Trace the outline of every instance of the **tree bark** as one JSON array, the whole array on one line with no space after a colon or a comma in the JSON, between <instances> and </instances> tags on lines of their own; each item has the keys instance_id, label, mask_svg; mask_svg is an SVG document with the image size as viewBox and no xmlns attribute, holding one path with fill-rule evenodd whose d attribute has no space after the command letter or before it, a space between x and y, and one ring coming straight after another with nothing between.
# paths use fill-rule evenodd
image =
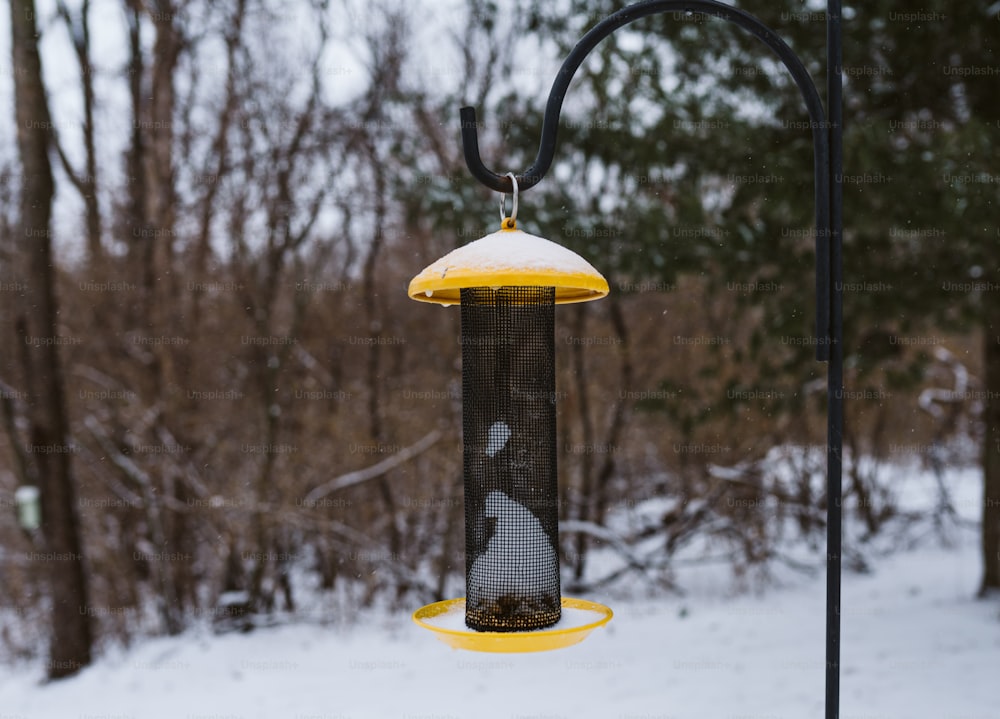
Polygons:
<instances>
[{"instance_id":1,"label":"tree bark","mask_svg":"<svg viewBox=\"0 0 1000 719\"><path fill-rule=\"evenodd\" d=\"M144 165L146 195L144 217L152 231L142 240L146 243L144 284L146 304L145 312L152 334L175 335L175 308L181 305L181 295L174 269L174 243L177 205L175 183L174 140L174 119L176 103L174 76L184 45L181 29L175 19L179 5L174 2L160 2L150 14L155 30L146 120L142 129L146 135ZM164 408L159 421L169 428L178 414L183 399L174 354L169 347L157 344L154 348L155 401ZM159 568L164 624L169 635L178 635L183 629L181 598L185 592L177 586L188 574L186 565L163 562ZM164 550L181 548L169 541L183 536L185 515L168 517L162 538ZM176 497L176 487L162 466L155 473L162 497Z\"/></svg>"},{"instance_id":2,"label":"tree bark","mask_svg":"<svg viewBox=\"0 0 1000 719\"><path fill-rule=\"evenodd\" d=\"M580 505L577 511L576 519L584 523L591 523L593 516L592 512L594 501L594 468L593 451L595 436L589 401L588 388L590 382L582 345L576 341L571 348L572 366L576 389L582 437L580 460ZM590 540L590 536L584 533L577 533L574 545L574 555L571 562L574 581L579 582L583 577ZM577 339L584 337L587 317L586 308L579 306L574 308L573 330Z\"/></svg>"},{"instance_id":3,"label":"tree bark","mask_svg":"<svg viewBox=\"0 0 1000 719\"><path fill-rule=\"evenodd\" d=\"M186 44L180 23L176 21L179 3L162 1L153 8L139 0L122 0L129 27L130 60L129 78L132 118L132 137L126 153L129 189L125 221L131 245L127 262L133 276L141 278L139 301L129 310L135 314L127 319L132 326L144 327L149 336L178 336L175 314L183 305L174 263L174 244L177 202L175 186L174 138L175 91L174 73ZM168 428L184 408L177 363L182 356L166 345L155 345L150 350L148 404L159 408L158 425ZM189 566L182 563L156 562L152 571L160 595L157 600L164 629L169 635L177 635L183 628L181 600L188 595ZM147 517L151 540L159 551L183 552L180 540L186 536L186 514ZM179 500L179 489L163 465L148 467L153 497ZM153 45L147 59L141 41L143 25L148 22L154 30ZM157 513L151 505L146 511Z\"/></svg>"},{"instance_id":4,"label":"tree bark","mask_svg":"<svg viewBox=\"0 0 1000 719\"><path fill-rule=\"evenodd\" d=\"M94 74L90 50L90 29L89 22L90 0L84 0L79 11L79 22L75 20L64 2L60 1L57 6L72 41L80 72L84 115L82 129L82 136L85 153L85 164L83 174L75 171L60 145L59 153L62 164L71 182L78 191L85 205L87 260L92 269L100 268L104 259L101 241L102 221L98 198L97 165L94 112L95 108Z\"/></svg>"},{"instance_id":5,"label":"tree bark","mask_svg":"<svg viewBox=\"0 0 1000 719\"><path fill-rule=\"evenodd\" d=\"M53 679L72 675L91 662L92 634L71 457L72 449L58 345L76 340L58 337L56 283L50 224L55 189L49 155L53 142L52 126L43 83L33 0L11 0L11 17L17 139L23 178L20 206L20 218L27 259L25 290L18 311L19 340L27 346L30 360L24 368L28 390L29 452L37 471L41 493L43 552L37 559L47 570L52 606L48 676Z\"/></svg>"},{"instance_id":6,"label":"tree bark","mask_svg":"<svg viewBox=\"0 0 1000 719\"><path fill-rule=\"evenodd\" d=\"M984 568L980 596L1000 593L1000 305L992 301L985 308L986 315L984 329L984 369L986 396L983 419L985 428L983 450L984 493L982 516L982 547Z\"/></svg>"}]
</instances>

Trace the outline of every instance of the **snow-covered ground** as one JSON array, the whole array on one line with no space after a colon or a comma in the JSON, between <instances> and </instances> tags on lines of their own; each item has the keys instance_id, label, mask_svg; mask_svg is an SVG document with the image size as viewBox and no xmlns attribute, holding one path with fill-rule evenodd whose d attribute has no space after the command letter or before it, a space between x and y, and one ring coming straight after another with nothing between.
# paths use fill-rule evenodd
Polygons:
<instances>
[{"instance_id":1,"label":"snow-covered ground","mask_svg":"<svg viewBox=\"0 0 1000 719\"><path fill-rule=\"evenodd\" d=\"M218 637L205 634L147 641L125 655L105 659L75 678L43 687L39 670L9 671L0 676L0 718L5 719L338 719L373 717L412 719L487 717L510 719L598 718L602 719L703 718L803 719L823 715L823 581L819 579L761 596L714 600L706 597L618 603L611 623L574 648L528 655L478 654L451 650L402 615L379 615L349 629L296 625ZM1000 611L997 604L972 600L980 570L973 546L957 549L923 549L880 560L872 575L844 577L842 715L843 719L996 719L1000 714Z\"/></svg>"},{"instance_id":2,"label":"snow-covered ground","mask_svg":"<svg viewBox=\"0 0 1000 719\"><path fill-rule=\"evenodd\" d=\"M75 678L44 686L40 665L0 669L0 719L439 719L443 718L572 719L805 719L824 715L824 582L821 576L793 576L761 594L731 597L700 584L684 597L614 599L592 596L613 605L616 617L578 646L557 651L523 655L469 653L450 649L411 622L407 612L361 614L357 622L331 625L297 624L222 636L193 631L178 638L145 640L126 652L113 652ZM1000 605L973 599L981 573L974 529L954 531L954 546L945 550L926 540L913 549L876 559L869 575L844 574L841 719L998 719L1000 708ZM974 505L966 502L963 514L974 515Z\"/></svg>"}]
</instances>

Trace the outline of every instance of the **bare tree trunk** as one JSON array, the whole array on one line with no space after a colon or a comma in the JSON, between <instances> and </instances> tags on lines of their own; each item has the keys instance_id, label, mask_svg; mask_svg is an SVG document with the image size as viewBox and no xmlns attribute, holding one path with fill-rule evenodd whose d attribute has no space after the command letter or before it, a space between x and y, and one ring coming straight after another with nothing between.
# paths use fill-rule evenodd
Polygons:
<instances>
[{"instance_id":1,"label":"bare tree trunk","mask_svg":"<svg viewBox=\"0 0 1000 719\"><path fill-rule=\"evenodd\" d=\"M85 167L82 175L73 169L61 146L59 150L60 159L69 178L80 194L85 206L86 224L86 242L90 267L97 268L103 260L103 251L101 241L101 216L98 199L97 164L94 117L95 97L93 71L90 55L90 29L89 22L90 0L84 0L81 6L79 23L75 22L65 3L60 0L58 10L70 34L80 71L84 115L82 131L85 154Z\"/></svg>"},{"instance_id":2,"label":"bare tree trunk","mask_svg":"<svg viewBox=\"0 0 1000 719\"><path fill-rule=\"evenodd\" d=\"M150 247L147 267L146 298L152 303L145 307L153 334L176 336L177 307L184 307L179 282L175 272L174 253L177 201L175 185L174 122L176 103L175 72L186 42L175 18L183 3L161 0L150 14L156 31L151 70L150 100L145 130L150 151L145 157L146 209L145 218L153 229L152 236L143 239ZM184 355L162 344L154 346L156 378L156 400L163 408L159 421L162 426L171 427L183 408L184 393L176 390L181 386L177 363ZM185 563L159 562L162 615L169 635L179 634L183 628L182 597L186 595L184 582L191 577ZM177 551L181 549L174 540L184 538L188 516L174 513L164 517L161 551ZM165 466L158 466L154 474L163 497L177 499L178 485Z\"/></svg>"},{"instance_id":3,"label":"bare tree trunk","mask_svg":"<svg viewBox=\"0 0 1000 719\"><path fill-rule=\"evenodd\" d=\"M581 466L581 504L577 516L580 522L601 525L608 505L607 486L614 475L619 440L626 423L626 404L621 401L615 403L608 425L602 430L602 440L599 441L588 398L589 377L584 348L580 342L574 342L571 350L583 435ZM619 366L619 387L630 387L632 380L632 364L629 349L628 329L618 299L612 296L609 300L609 315L620 347ZM576 534L573 562L573 580L578 583L583 579L588 551L592 544L592 536L584 531ZM575 329L576 338L583 338L587 308L581 306L576 308ZM598 455L604 455L599 461Z\"/></svg>"},{"instance_id":4,"label":"bare tree trunk","mask_svg":"<svg viewBox=\"0 0 1000 719\"><path fill-rule=\"evenodd\" d=\"M174 73L183 45L183 40L174 20L176 8L173 3L160 3L161 10L152 14L156 37L153 48L153 61L150 74L149 98L140 128L146 138L148 151L144 158L145 194L143 215L148 231L142 241L145 246L145 312L154 333L164 333L175 312L176 303L179 299L173 269L173 253L176 207L174 180L173 132L176 95L174 84ZM156 344L157 397L163 399L167 386L175 380L170 349Z\"/></svg>"},{"instance_id":5,"label":"bare tree trunk","mask_svg":"<svg viewBox=\"0 0 1000 719\"><path fill-rule=\"evenodd\" d=\"M24 369L28 387L28 416L30 428L30 453L38 470L42 508L42 530L49 584L52 601L52 620L48 674L51 679L72 675L91 662L92 632L87 607L88 599L71 456L72 449L58 346L56 283L50 224L55 189L48 152L52 144L52 126L43 83L33 0L11 0L11 19L18 149L24 174L19 213L28 257L27 280L18 319L20 339L30 349L31 361Z\"/></svg>"},{"instance_id":6,"label":"bare tree trunk","mask_svg":"<svg viewBox=\"0 0 1000 719\"><path fill-rule=\"evenodd\" d=\"M404 14L400 12L389 16L384 27L368 36L367 40L372 53L373 62L370 67L371 87L364 116L366 128L371 123L381 126L386 117L386 105L401 95L400 80L406 57L405 37L408 29ZM372 172L375 231L363 269L363 284L369 333L381 335L382 325L379 288L375 280L379 254L384 244L390 208L386 201L390 176L386 170L387 162L385 140L379 132L369 132L364 140L364 151ZM370 392L369 396L370 434L375 444L380 444L388 437L382 400L385 380L383 374L382 349L376 341L369 349L367 376ZM375 483L385 505L389 520L389 548L393 556L399 556L403 547L403 531L399 524L398 509L388 477L382 476ZM398 588L397 597L409 587L403 581Z\"/></svg>"},{"instance_id":7,"label":"bare tree trunk","mask_svg":"<svg viewBox=\"0 0 1000 719\"><path fill-rule=\"evenodd\" d=\"M223 177L229 169L230 161L229 137L236 116L237 104L242 100L238 88L237 54L241 47L244 20L246 15L246 0L238 0L225 34L226 54L226 72L225 99L218 117L218 124L214 137L210 155L211 163L206 162L203 173L207 182L199 214L199 228L190 269L196 282L191 304L192 327L199 328L201 323L203 293L200 288L212 253L210 243L212 222L221 207L217 199Z\"/></svg>"},{"instance_id":8,"label":"bare tree trunk","mask_svg":"<svg viewBox=\"0 0 1000 719\"><path fill-rule=\"evenodd\" d=\"M375 218L375 231L364 266L363 283L368 329L375 337L381 334L381 322L379 308L379 289L376 280L376 269L380 250L384 242L387 209L385 201L386 181L382 162L374 143L370 141L367 150L374 177ZM368 349L367 378L369 391L368 400L369 431L374 444L379 447L387 440L383 412L382 391L384 382L382 363L382 348L376 340ZM397 520L397 508L388 478L382 475L374 483L385 505L389 521L389 549L393 556L398 556L402 547L402 535Z\"/></svg>"},{"instance_id":9,"label":"bare tree trunk","mask_svg":"<svg viewBox=\"0 0 1000 719\"><path fill-rule=\"evenodd\" d=\"M123 234L128 244L128 253L126 264L129 276L136 278L142 277L141 262L142 237L147 231L144 215L145 179L143 169L146 150L144 134L142 130L143 106L143 80L145 63L141 39L141 0L123 0L126 21L128 25L129 47L128 81L132 124L129 144L125 152L126 185L127 195L123 212ZM126 309L128 323L131 327L136 325L142 312L144 302L131 303Z\"/></svg>"},{"instance_id":10,"label":"bare tree trunk","mask_svg":"<svg viewBox=\"0 0 1000 719\"><path fill-rule=\"evenodd\" d=\"M594 516L598 524L603 522L608 503L607 488L617 466L618 443L627 423L626 418L627 403L619 399L615 404L607 431L606 452L597 474ZM613 294L608 298L609 316L620 343L620 371L618 387L631 387L633 372L628 329L619 299Z\"/></svg>"},{"instance_id":11,"label":"bare tree trunk","mask_svg":"<svg viewBox=\"0 0 1000 719\"><path fill-rule=\"evenodd\" d=\"M571 351L573 371L576 388L582 434L580 465L580 504L576 517L580 522L590 522L593 516L592 512L594 501L593 491L594 477L594 465L593 456L595 436L590 407L588 391L589 381L583 347L581 343L586 327L586 308L577 305L574 309L574 332L577 341L572 344ZM578 582L583 578L590 537L583 533L577 533L572 560L573 570L573 579Z\"/></svg>"},{"instance_id":12,"label":"bare tree trunk","mask_svg":"<svg viewBox=\"0 0 1000 719\"><path fill-rule=\"evenodd\" d=\"M126 159L129 176L129 191L126 221L132 244L128 261L132 272L141 279L141 300L133 310L138 313L130 322L146 327L149 335L176 335L171 326L181 299L174 271L174 246L176 206L173 120L176 102L174 73L185 45L181 31L175 20L179 4L162 1L154 12L139 0L124 0L130 39L130 90L133 120L132 136ZM152 347L148 375L152 382L148 404L160 407L158 423L168 429L183 399L171 348L159 344ZM178 579L189 575L171 562L155 562L152 569L159 594L158 605L166 633L174 635L183 629ZM170 540L183 535L184 515L159 517L147 516L153 540L158 552L178 549ZM149 472L152 491L167 500L176 499L177 489L164 467L153 467ZM141 27L147 16L156 31L148 73L141 42Z\"/></svg>"},{"instance_id":13,"label":"bare tree trunk","mask_svg":"<svg viewBox=\"0 0 1000 719\"><path fill-rule=\"evenodd\" d=\"M1000 593L1000 305L993 302L985 308L986 316L984 339L984 368L986 396L983 418L985 426L983 448L984 496L982 520L982 548L984 569L980 596Z\"/></svg>"}]
</instances>

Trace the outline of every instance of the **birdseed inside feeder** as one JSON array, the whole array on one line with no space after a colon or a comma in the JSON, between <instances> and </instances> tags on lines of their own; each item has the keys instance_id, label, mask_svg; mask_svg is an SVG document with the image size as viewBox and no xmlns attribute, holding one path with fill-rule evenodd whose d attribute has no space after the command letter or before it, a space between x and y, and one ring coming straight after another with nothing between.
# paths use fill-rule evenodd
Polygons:
<instances>
[{"instance_id":1,"label":"birdseed inside feeder","mask_svg":"<svg viewBox=\"0 0 1000 719\"><path fill-rule=\"evenodd\" d=\"M491 651L530 651L575 643L611 617L607 608L561 597L558 546L558 496L556 446L554 305L598 299L608 294L608 283L584 258L556 244L516 229L516 190L512 216L502 218L500 230L459 248L424 269L409 284L408 295L416 300L444 305L461 304L463 440L466 546L466 597L464 601L464 627L491 635L545 629L559 622L564 606L597 612L581 636L519 648L465 646L454 636L453 646ZM413 617L427 628L436 628L428 618L454 612L462 600L451 600L420 609Z\"/></svg>"}]
</instances>

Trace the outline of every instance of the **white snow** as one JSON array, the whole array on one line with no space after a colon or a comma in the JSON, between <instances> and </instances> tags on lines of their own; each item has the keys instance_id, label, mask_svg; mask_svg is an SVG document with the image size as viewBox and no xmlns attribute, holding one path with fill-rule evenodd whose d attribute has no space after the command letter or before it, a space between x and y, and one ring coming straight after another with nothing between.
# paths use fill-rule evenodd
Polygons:
<instances>
[{"instance_id":1,"label":"white snow","mask_svg":"<svg viewBox=\"0 0 1000 719\"><path fill-rule=\"evenodd\" d=\"M540 237L517 230L500 230L454 250L424 269L414 280L426 277L442 278L447 274L459 271L463 273L500 273L553 272L599 276L597 270L581 256L562 246Z\"/></svg>"},{"instance_id":2,"label":"white snow","mask_svg":"<svg viewBox=\"0 0 1000 719\"><path fill-rule=\"evenodd\" d=\"M799 719L822 716L823 678L823 581L812 580L799 587L731 600L706 595L612 604L616 618L574 648L531 654L480 654L450 649L410 621L408 611L368 616L351 629L296 625L217 637L195 633L143 642L127 654L105 658L77 677L40 687L41 666L0 672L0 714L7 719L58 719L98 714L129 719L227 718L250 719L473 717L512 719L520 716L613 719L632 717L675 717L679 719L725 719L748 716ZM1000 664L1000 620L996 604L972 600L980 568L971 541L960 550L925 549L880 561L873 576L844 576L842 717L996 719L997 668Z\"/></svg>"},{"instance_id":3,"label":"white snow","mask_svg":"<svg viewBox=\"0 0 1000 719\"><path fill-rule=\"evenodd\" d=\"M42 663L0 668L0 716L4 719L81 719L100 716L119 719L467 719L569 718L576 719L735 719L739 717L802 719L823 716L825 584L821 573L811 578L795 575L761 594L732 597L715 583L694 581L682 574L678 579L688 594L614 601L605 596L588 597L613 607L615 618L578 645L557 651L524 654L482 654L453 650L410 621L411 609L366 611L352 624L333 614L327 626L304 623L223 636L192 630L179 637L141 641L128 651L112 651L74 678L42 686ZM940 548L927 536L914 549L874 559L871 575L844 574L841 717L845 719L995 719L1000 716L997 673L1000 662L1000 605L973 599L981 574L976 526L955 526L950 548ZM981 480L978 471L950 472L946 479L964 519L976 516L982 507L971 501ZM900 473L900 492L910 499L934 487L932 476Z\"/></svg>"},{"instance_id":4,"label":"white snow","mask_svg":"<svg viewBox=\"0 0 1000 719\"><path fill-rule=\"evenodd\" d=\"M487 446L485 452L489 457L493 457L504 448L511 435L511 431L508 425L502 421L497 421L489 428L487 436Z\"/></svg>"},{"instance_id":5,"label":"white snow","mask_svg":"<svg viewBox=\"0 0 1000 719\"><path fill-rule=\"evenodd\" d=\"M496 601L506 594L555 595L558 584L558 557L538 518L529 510L501 491L491 491L485 502L485 517L497 520L495 531L486 548L476 559L469 573L468 592L470 598Z\"/></svg>"}]
</instances>

